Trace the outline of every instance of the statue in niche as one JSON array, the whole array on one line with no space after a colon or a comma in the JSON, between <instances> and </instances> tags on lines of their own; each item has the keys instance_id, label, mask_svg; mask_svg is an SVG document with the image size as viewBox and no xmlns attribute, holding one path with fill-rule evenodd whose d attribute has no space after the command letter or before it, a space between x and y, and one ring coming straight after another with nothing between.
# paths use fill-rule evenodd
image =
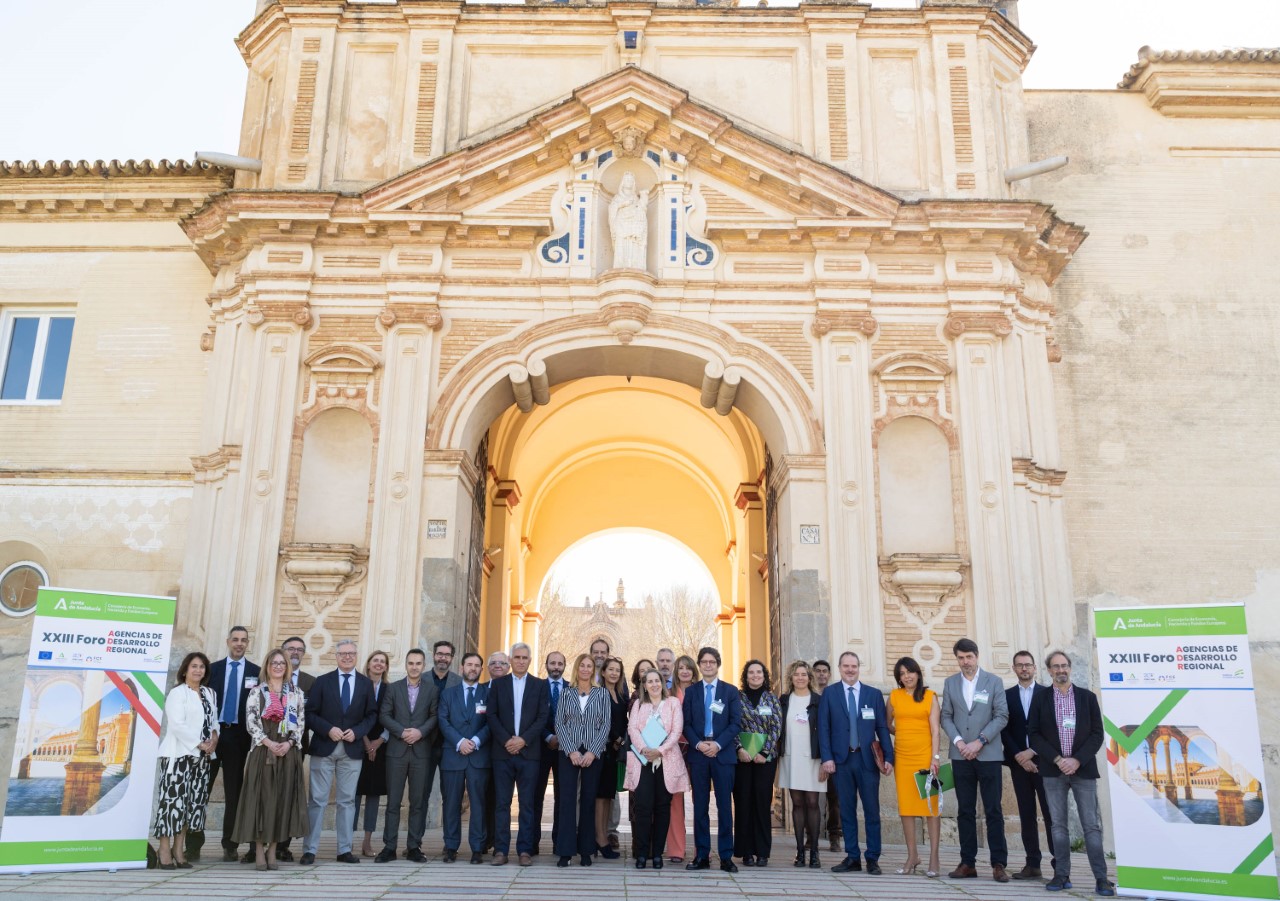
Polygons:
<instances>
[{"instance_id":1,"label":"statue in niche","mask_svg":"<svg viewBox=\"0 0 1280 901\"><path fill-rule=\"evenodd\" d=\"M646 199L638 193L633 173L624 173L618 192L609 205L608 219L613 242L613 268L647 269L647 246L648 228Z\"/></svg>"}]
</instances>

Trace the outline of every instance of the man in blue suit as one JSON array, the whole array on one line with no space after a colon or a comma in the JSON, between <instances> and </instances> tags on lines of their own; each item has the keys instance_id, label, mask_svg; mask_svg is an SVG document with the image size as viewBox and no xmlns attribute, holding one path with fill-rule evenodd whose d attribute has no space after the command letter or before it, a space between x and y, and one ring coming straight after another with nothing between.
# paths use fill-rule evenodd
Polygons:
<instances>
[{"instance_id":1,"label":"man in blue suit","mask_svg":"<svg viewBox=\"0 0 1280 901\"><path fill-rule=\"evenodd\" d=\"M491 682L487 702L487 719L492 739L490 748L496 788L495 852L492 865L499 866L507 864L511 841L510 812L513 794L518 794L519 802L517 848L520 866L531 866L536 835L534 819L536 778L549 712L549 691L546 681L529 674L531 651L530 646L522 642L513 645L510 654L511 672Z\"/></svg>"},{"instance_id":2,"label":"man in blue suit","mask_svg":"<svg viewBox=\"0 0 1280 901\"><path fill-rule=\"evenodd\" d=\"M359 863L361 859L352 853L352 838L355 816L355 795L363 758L363 739L377 723L378 712L371 680L356 670L357 650L354 641L344 640L336 645L337 669L317 677L306 700L306 725L311 731L309 750L311 758L310 777L309 830L300 864L313 864L323 826L323 816L332 787L335 782L337 861L345 863Z\"/></svg>"},{"instance_id":3,"label":"man in blue suit","mask_svg":"<svg viewBox=\"0 0 1280 901\"><path fill-rule=\"evenodd\" d=\"M867 835L866 850L867 872L872 875L880 875L881 831L879 796L880 775L892 773L894 756L882 691L859 682L860 661L856 653L846 650L839 659L841 681L823 691L819 704L818 736L823 771L834 778L838 791L840 814L845 840L845 858L831 870L838 873L862 870L858 847L857 800L861 798ZM882 770L876 760L872 743L879 739L885 765Z\"/></svg>"},{"instance_id":4,"label":"man in blue suit","mask_svg":"<svg viewBox=\"0 0 1280 901\"><path fill-rule=\"evenodd\" d=\"M461 811L464 785L471 810L468 838L471 851L470 864L480 864L488 840L484 813L491 767L490 748L490 732L487 720L487 699L490 685L478 685L483 660L477 653L466 653L461 661L461 682L446 689L439 707L439 728L443 736L442 777L442 811L445 863L455 862L461 841Z\"/></svg>"},{"instance_id":5,"label":"man in blue suit","mask_svg":"<svg viewBox=\"0 0 1280 901\"><path fill-rule=\"evenodd\" d=\"M738 690L733 686L717 679L722 657L716 648L704 647L698 651L698 667L704 679L686 690L683 702L684 730L689 747L688 766L693 796L695 847L695 858L686 866L687 870L710 869L710 793L714 786L719 817L718 846L721 870L732 873L739 870L733 860L733 836L732 795L736 765L735 743L739 734L742 715L742 706Z\"/></svg>"}]
</instances>

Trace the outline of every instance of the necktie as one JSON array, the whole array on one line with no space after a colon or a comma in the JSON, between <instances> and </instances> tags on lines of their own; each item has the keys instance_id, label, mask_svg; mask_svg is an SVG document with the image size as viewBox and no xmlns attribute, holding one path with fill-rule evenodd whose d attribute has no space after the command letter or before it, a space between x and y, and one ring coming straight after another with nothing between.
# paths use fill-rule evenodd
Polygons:
<instances>
[{"instance_id":1,"label":"necktie","mask_svg":"<svg viewBox=\"0 0 1280 901\"><path fill-rule=\"evenodd\" d=\"M709 738L713 736L714 732L713 727L713 716L712 705L714 698L714 686L708 683L705 687L705 737Z\"/></svg>"},{"instance_id":2,"label":"necktie","mask_svg":"<svg viewBox=\"0 0 1280 901\"><path fill-rule=\"evenodd\" d=\"M857 732L858 724L857 695L854 686L847 686L848 694L848 707L850 723L850 748L855 751L858 750Z\"/></svg>"},{"instance_id":3,"label":"necktie","mask_svg":"<svg viewBox=\"0 0 1280 901\"><path fill-rule=\"evenodd\" d=\"M341 705L344 713L348 710L351 700L350 673L342 674L343 681L341 689Z\"/></svg>"},{"instance_id":4,"label":"necktie","mask_svg":"<svg viewBox=\"0 0 1280 901\"><path fill-rule=\"evenodd\" d=\"M238 669L240 665L240 661L230 661L230 673L224 694L221 722L231 724L237 722L238 701L239 689Z\"/></svg>"},{"instance_id":5,"label":"necktie","mask_svg":"<svg viewBox=\"0 0 1280 901\"><path fill-rule=\"evenodd\" d=\"M551 704L553 707L557 706L560 698L560 682L557 680L552 683L552 693Z\"/></svg>"},{"instance_id":6,"label":"necktie","mask_svg":"<svg viewBox=\"0 0 1280 901\"><path fill-rule=\"evenodd\" d=\"M474 686L466 686L466 697L465 701L467 709L469 713L474 713Z\"/></svg>"}]
</instances>

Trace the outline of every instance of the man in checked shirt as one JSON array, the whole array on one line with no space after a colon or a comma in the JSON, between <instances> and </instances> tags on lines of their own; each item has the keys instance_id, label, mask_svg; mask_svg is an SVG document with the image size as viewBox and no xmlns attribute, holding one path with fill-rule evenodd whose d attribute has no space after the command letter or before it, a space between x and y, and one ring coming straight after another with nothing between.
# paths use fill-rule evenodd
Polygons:
<instances>
[{"instance_id":1,"label":"man in checked shirt","mask_svg":"<svg viewBox=\"0 0 1280 901\"><path fill-rule=\"evenodd\" d=\"M1074 797L1084 834L1086 852L1096 883L1095 893L1100 896L1115 896L1115 886L1108 880L1097 794L1099 771L1096 758L1103 745L1104 733L1098 698L1094 693L1071 683L1071 661L1064 651L1051 652L1046 661L1053 683L1051 692L1042 692L1033 700L1028 718L1028 734L1042 775L1053 824L1052 847L1066 849L1070 847L1067 812L1068 792ZM1056 854L1054 876L1045 889L1052 892L1070 889L1070 853Z\"/></svg>"}]
</instances>

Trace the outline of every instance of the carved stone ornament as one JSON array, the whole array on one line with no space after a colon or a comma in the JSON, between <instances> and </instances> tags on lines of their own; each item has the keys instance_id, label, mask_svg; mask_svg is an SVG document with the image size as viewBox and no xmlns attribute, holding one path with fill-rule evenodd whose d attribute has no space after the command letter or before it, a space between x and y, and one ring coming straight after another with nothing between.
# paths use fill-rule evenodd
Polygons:
<instances>
[{"instance_id":1,"label":"carved stone ornament","mask_svg":"<svg viewBox=\"0 0 1280 901\"><path fill-rule=\"evenodd\" d=\"M368 551L348 544L290 544L281 549L281 555L284 559L284 578L303 594L319 609L329 605L347 588L364 577L367 571Z\"/></svg>"},{"instance_id":2,"label":"carved stone ornament","mask_svg":"<svg viewBox=\"0 0 1280 901\"><path fill-rule=\"evenodd\" d=\"M430 331L437 331L444 325L444 318L435 304L416 304L392 303L383 308L378 317L379 324L388 329L399 323L422 322Z\"/></svg>"},{"instance_id":3,"label":"carved stone ornament","mask_svg":"<svg viewBox=\"0 0 1280 901\"><path fill-rule=\"evenodd\" d=\"M199 337L199 347L202 352L209 352L213 350L215 342L215 334L211 331L206 331Z\"/></svg>"},{"instance_id":4,"label":"carved stone ornament","mask_svg":"<svg viewBox=\"0 0 1280 901\"><path fill-rule=\"evenodd\" d=\"M1001 313L953 313L948 318L944 327L944 332L948 337L956 338L967 332L982 331L988 331L999 337L1005 337L1012 333L1013 327L1008 317Z\"/></svg>"},{"instance_id":5,"label":"carved stone ornament","mask_svg":"<svg viewBox=\"0 0 1280 901\"><path fill-rule=\"evenodd\" d=\"M851 332L858 332L869 337L874 335L878 328L878 323L871 313L863 311L850 311L846 312L826 312L818 314L814 319L811 329L814 336L820 338L835 330Z\"/></svg>"},{"instance_id":6,"label":"carved stone ornament","mask_svg":"<svg viewBox=\"0 0 1280 901\"><path fill-rule=\"evenodd\" d=\"M642 156L647 133L638 127L631 125L621 129L614 134L616 147L616 152L619 157L627 157L636 158Z\"/></svg>"},{"instance_id":7,"label":"carved stone ornament","mask_svg":"<svg viewBox=\"0 0 1280 901\"><path fill-rule=\"evenodd\" d=\"M964 585L964 574L968 566L961 556L952 554L895 554L880 563L880 580L882 588L889 594L905 601L907 607L922 624L928 624L941 613L948 600L959 593Z\"/></svg>"},{"instance_id":8,"label":"carved stone ornament","mask_svg":"<svg viewBox=\"0 0 1280 901\"><path fill-rule=\"evenodd\" d=\"M645 270L647 266L648 221L647 198L638 191L634 176L630 171L623 175L618 192L609 204L608 221L613 243L613 268Z\"/></svg>"}]
</instances>

